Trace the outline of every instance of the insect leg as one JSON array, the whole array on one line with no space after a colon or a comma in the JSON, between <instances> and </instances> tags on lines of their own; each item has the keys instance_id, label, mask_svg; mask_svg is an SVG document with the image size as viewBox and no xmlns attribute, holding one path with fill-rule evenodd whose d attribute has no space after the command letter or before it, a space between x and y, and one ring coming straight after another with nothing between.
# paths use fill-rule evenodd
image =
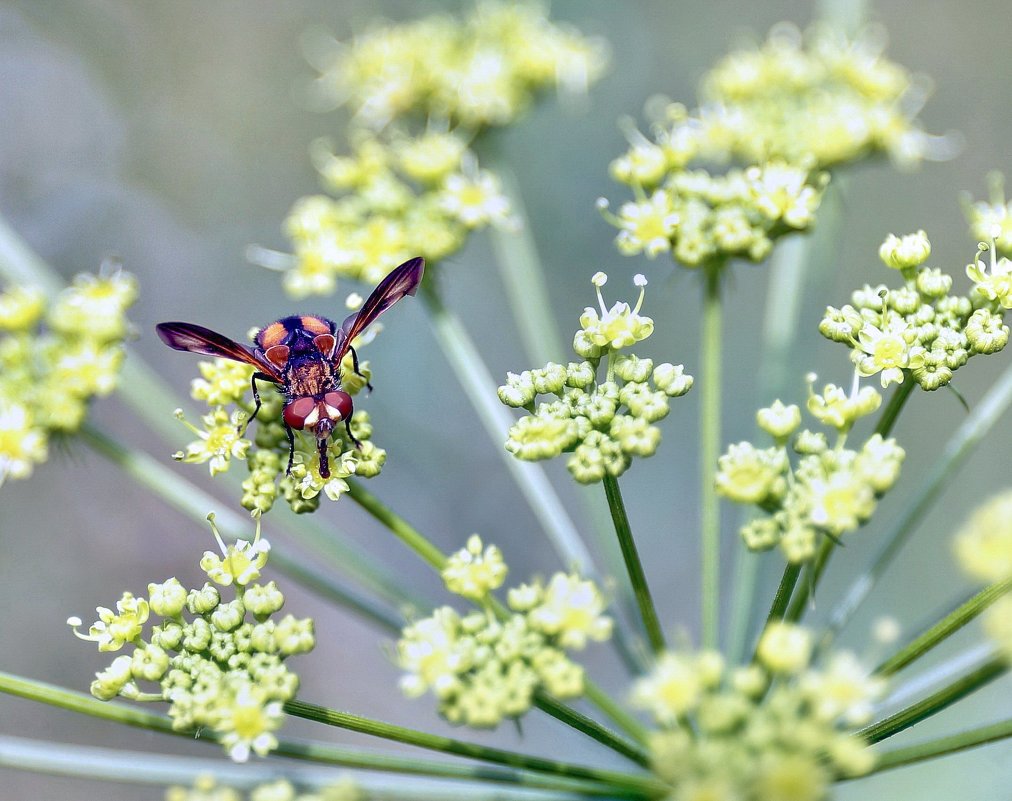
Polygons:
<instances>
[{"instance_id":1,"label":"insect leg","mask_svg":"<svg viewBox=\"0 0 1012 801\"><path fill-rule=\"evenodd\" d=\"M291 471L293 464L294 456L295 440L293 431L286 421L282 420L287 437L289 442L290 450L288 463L286 471L286 475L291 475Z\"/></svg>"},{"instance_id":2,"label":"insect leg","mask_svg":"<svg viewBox=\"0 0 1012 801\"><path fill-rule=\"evenodd\" d=\"M257 371L252 374L251 379L251 385L255 403L255 409L251 415L239 429L240 434L244 433L246 429L255 418L261 409L262 403L257 384L257 379L270 381L274 384L274 379L264 373Z\"/></svg>"},{"instance_id":3,"label":"insect leg","mask_svg":"<svg viewBox=\"0 0 1012 801\"><path fill-rule=\"evenodd\" d=\"M350 416L345 419L346 430L349 437L355 445L357 449L362 450L362 443L356 438L352 432L350 422Z\"/></svg>"},{"instance_id":4,"label":"insect leg","mask_svg":"<svg viewBox=\"0 0 1012 801\"><path fill-rule=\"evenodd\" d=\"M349 351L351 352L353 363L353 371L361 377L366 378L360 371L358 358L355 348L349 345ZM373 386L366 380L366 386L370 392L373 390Z\"/></svg>"}]
</instances>

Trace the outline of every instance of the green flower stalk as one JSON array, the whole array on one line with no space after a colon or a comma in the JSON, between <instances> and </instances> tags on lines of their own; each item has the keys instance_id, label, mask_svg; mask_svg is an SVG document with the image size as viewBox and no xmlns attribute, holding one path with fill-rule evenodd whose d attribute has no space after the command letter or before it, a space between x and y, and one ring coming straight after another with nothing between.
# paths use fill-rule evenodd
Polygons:
<instances>
[{"instance_id":1,"label":"green flower stalk","mask_svg":"<svg viewBox=\"0 0 1012 801\"><path fill-rule=\"evenodd\" d=\"M189 591L175 578L149 584L147 598L125 592L113 609L98 607L99 618L85 634L80 632L81 620L73 616L68 621L79 638L96 643L101 652L119 652L129 645L133 652L116 657L108 668L98 673L90 688L93 696L106 701L119 696L132 700L169 702L173 728L183 731L211 728L233 761L244 762L254 753L263 757L278 745L274 732L284 723L283 703L295 697L299 680L284 664L288 657L313 650L315 642L312 620L277 615L285 601L275 582L256 583L271 551L268 541L261 539L259 514L254 539L225 545L218 532L211 514L208 518L221 553L207 551L199 563L210 581ZM145 626L153 613L163 619L145 634ZM218 588L234 588L235 598L226 602ZM158 684L158 691L143 691L144 684Z\"/></svg>"},{"instance_id":2,"label":"green flower stalk","mask_svg":"<svg viewBox=\"0 0 1012 801\"><path fill-rule=\"evenodd\" d=\"M317 790L299 790L289 779L282 778L260 783L245 793L217 781L212 774L198 776L191 787L173 786L165 792L165 801L365 801L366 796L354 780L348 776Z\"/></svg>"},{"instance_id":3,"label":"green flower stalk","mask_svg":"<svg viewBox=\"0 0 1012 801\"><path fill-rule=\"evenodd\" d=\"M682 396L691 389L693 380L680 364L658 363L622 352L651 335L654 321L640 313L644 298L646 281L641 275L634 279L641 292L635 307L620 301L608 308L600 291L608 277L599 271L592 280L597 288L599 310L588 306L580 317L581 328L574 337L573 348L578 360L565 365L550 363L543 368L507 375L507 383L499 387L499 398L505 405L530 412L511 427L505 448L521 460L540 461L568 453L567 467L574 479L581 483L597 483L607 476L618 477L630 467L633 457L653 456L661 440L660 429L653 424L669 414L669 398ZM553 400L536 401L539 395L553 396ZM604 382L597 377L603 364L605 368Z\"/></svg>"},{"instance_id":4,"label":"green flower stalk","mask_svg":"<svg viewBox=\"0 0 1012 801\"><path fill-rule=\"evenodd\" d=\"M50 439L75 433L84 421L92 398L109 395L116 386L124 357L124 342L133 332L125 314L137 296L136 279L110 264L98 275L80 274L73 283L50 302L42 290L26 285L12 285L0 294L0 486L7 478L24 479L31 476L35 466L47 460Z\"/></svg>"}]
</instances>

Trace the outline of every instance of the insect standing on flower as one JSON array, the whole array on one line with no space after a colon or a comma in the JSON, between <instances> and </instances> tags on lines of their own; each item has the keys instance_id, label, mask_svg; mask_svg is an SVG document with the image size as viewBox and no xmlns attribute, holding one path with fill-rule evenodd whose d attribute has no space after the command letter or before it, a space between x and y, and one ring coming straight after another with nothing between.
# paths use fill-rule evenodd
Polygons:
<instances>
[{"instance_id":1,"label":"insect standing on flower","mask_svg":"<svg viewBox=\"0 0 1012 801\"><path fill-rule=\"evenodd\" d=\"M282 418L290 447L288 473L292 467L295 443L293 429L312 431L317 441L321 477L328 478L330 474L327 452L328 441L337 424L343 422L350 438L359 449L361 444L352 433L350 425L353 409L352 397L341 389L341 363L346 353L351 352L355 373L360 375L357 354L351 343L383 312L406 295L414 295L422 278L425 260L418 256L397 267L381 281L358 311L347 317L340 326L325 317L309 315L285 317L264 327L256 334L254 349L201 326L180 322L167 322L156 325L158 336L171 348L247 363L256 368L251 380L255 408L246 425L255 418L261 407L257 380L268 381L278 385L285 398Z\"/></svg>"}]
</instances>

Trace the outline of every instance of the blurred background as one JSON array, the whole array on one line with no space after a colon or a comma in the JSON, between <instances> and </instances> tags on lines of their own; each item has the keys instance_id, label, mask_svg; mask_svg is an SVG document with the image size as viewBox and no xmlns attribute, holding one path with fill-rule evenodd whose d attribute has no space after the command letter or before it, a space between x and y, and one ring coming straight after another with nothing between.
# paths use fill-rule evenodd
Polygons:
<instances>
[{"instance_id":1,"label":"blurred background","mask_svg":"<svg viewBox=\"0 0 1012 801\"><path fill-rule=\"evenodd\" d=\"M454 2L327 2L323 0L135 3L118 0L21 2L0 4L0 213L60 275L96 270L103 257L115 254L140 280L141 296L131 314L140 334L133 349L183 395L196 371L196 359L171 352L153 337L153 324L170 318L197 321L240 339L248 329L292 312L344 317L339 298L294 302L282 293L277 275L245 263L244 250L250 242L286 250L280 224L294 200L319 188L306 149L316 136L342 134L342 115L311 112L299 98L312 72L300 54L300 37L317 27L345 39L377 17L399 20L467 5ZM814 13L809 2L555 1L551 14L611 42L612 67L581 108L548 99L494 140L518 177L564 338L593 298L589 277L600 268L609 272L608 301L633 296L631 275L642 270L651 280L644 312L655 318L656 333L637 354L677 362L698 375L699 282L667 262L620 258L612 244L614 232L593 209L597 196L625 197L607 175L608 162L626 148L616 121L625 114L640 118L644 100L660 91L692 107L699 77L737 41L760 38L781 19L806 26ZM988 170L1010 170L1007 3L934 0L917 5L889 0L867 9L890 33L888 56L936 84L922 118L929 132L961 131L965 144L959 157L906 174L877 162L849 171L840 245L820 255L828 272L804 301L788 401L803 398L803 373L815 369L825 381L844 381L850 372L842 348L823 341L815 329L826 304L841 305L857 285L889 280L875 255L884 235L925 228L933 241L932 263L961 277L975 250L958 203L961 190L984 198ZM83 691L109 658L73 638L63 621L73 613L89 621L93 608L172 575L195 582L209 533L147 494L83 446L73 444L24 481L0 489L0 669ZM448 551L460 547L472 531L502 546L514 580L562 567L510 479L432 337L419 303L405 302L369 351L376 391L362 401L390 458L369 488ZM673 405L658 455L636 463L621 483L651 585L670 633L696 640L698 609L696 402L695 391ZM845 641L862 652L873 619L891 613L911 632L972 588L950 558L949 538L971 507L1007 484L1012 427L1000 424L954 479L887 578L847 631ZM447 732L430 699L402 699L386 635L281 578L289 612L317 618L318 649L291 664L303 679L300 698L393 722ZM895 433L909 454L902 478L875 519L836 559L816 602L824 610L927 471L965 412L951 393L915 394ZM468 325L495 377L533 366L522 353L487 240L480 236L444 265L447 299ZM991 799L1006 796L1012 775L1008 742L840 787L837 798ZM758 350L768 268L735 265L726 305L724 442L753 436ZM0 696L0 733L215 758L216 748L127 729ZM350 501L324 505L319 516L389 564L421 591L445 601L430 571ZM0 798L159 799L159 788L66 779L0 768ZM522 728L458 736L604 765L610 754L537 713ZM911 742L1010 716L1012 683L1005 679L889 743ZM113 397L94 404L98 424L163 460L188 437L168 448ZM1007 356L978 360L959 374L958 387L972 406L1007 363ZM586 656L592 675L615 694L625 693L627 675L607 647L595 646ZM593 529L580 493L603 493L600 487L575 487L560 462L546 468L581 528ZM284 733L379 748L378 742L292 721ZM179 474L218 496L222 508L238 505L200 466L172 465ZM735 510L725 505L725 578L739 547L734 534ZM763 612L782 565L777 557L764 563ZM951 641L945 657L980 640L973 627ZM171 416L176 400L151 396L151 407Z\"/></svg>"}]
</instances>

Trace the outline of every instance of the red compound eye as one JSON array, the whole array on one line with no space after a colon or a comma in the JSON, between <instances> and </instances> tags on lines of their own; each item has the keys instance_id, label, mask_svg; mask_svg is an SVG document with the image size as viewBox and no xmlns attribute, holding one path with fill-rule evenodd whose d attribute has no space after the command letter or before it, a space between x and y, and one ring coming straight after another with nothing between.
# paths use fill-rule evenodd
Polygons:
<instances>
[{"instance_id":1,"label":"red compound eye","mask_svg":"<svg viewBox=\"0 0 1012 801\"><path fill-rule=\"evenodd\" d=\"M292 401L285 406L283 412L284 421L293 429L301 430L307 426L315 425L318 418L315 399L308 397L301 397Z\"/></svg>"},{"instance_id":2,"label":"red compound eye","mask_svg":"<svg viewBox=\"0 0 1012 801\"><path fill-rule=\"evenodd\" d=\"M343 420L350 418L353 410L353 404L351 396L347 393L339 390L326 393L323 399L327 407L327 411L332 419Z\"/></svg>"}]
</instances>

